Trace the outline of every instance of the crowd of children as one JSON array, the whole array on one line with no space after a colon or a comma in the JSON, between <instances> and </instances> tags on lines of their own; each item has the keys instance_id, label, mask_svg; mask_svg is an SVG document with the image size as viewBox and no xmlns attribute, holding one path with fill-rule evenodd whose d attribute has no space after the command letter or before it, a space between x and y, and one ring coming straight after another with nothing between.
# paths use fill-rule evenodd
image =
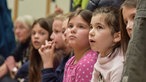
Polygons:
<instances>
[{"instance_id":1,"label":"crowd of children","mask_svg":"<svg viewBox=\"0 0 146 82\"><path fill-rule=\"evenodd\" d=\"M16 38L18 41L18 46L12 55L8 57L5 61L1 56L0 59L0 82L6 74L11 76L14 82L20 81L23 82L134 82L134 78L136 82L145 82L145 79L141 77L141 80L137 79L134 74L142 75L134 65L134 57L131 52L134 50L138 52L139 51L135 50L136 46L134 43L138 43L135 38L139 37L132 32L137 32L134 27L135 23L137 24L140 22L134 22L136 13L137 12L136 7L138 2L141 2L141 0L137 1L138 0L122 0L119 2L112 1L119 4L116 5L108 3L109 2L105 0L101 0L103 5L101 5L100 1L96 2L93 0L89 1L88 8L86 9L82 9L78 8L74 11L67 14L59 14L51 15L48 17L39 18L35 20L31 16L18 17L14 24L15 27L14 30ZM21 60L21 65L16 64ZM95 7L94 3L99 6ZM139 67L138 63L135 64ZM145 61L144 57L142 61ZM139 8L140 3L137 7ZM90 8L92 8L91 11L89 10ZM143 71L145 69L141 68ZM143 47L139 47L143 49ZM142 39L142 37L139 38ZM136 72L134 70L135 68Z\"/></svg>"}]
</instances>

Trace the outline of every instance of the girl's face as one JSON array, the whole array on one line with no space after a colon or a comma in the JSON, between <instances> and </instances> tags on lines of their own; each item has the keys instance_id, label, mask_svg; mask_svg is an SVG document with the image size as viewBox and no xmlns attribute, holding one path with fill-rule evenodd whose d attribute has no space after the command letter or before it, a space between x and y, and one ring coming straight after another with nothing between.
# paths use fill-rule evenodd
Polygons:
<instances>
[{"instance_id":1,"label":"girl's face","mask_svg":"<svg viewBox=\"0 0 146 82\"><path fill-rule=\"evenodd\" d=\"M60 49L64 48L64 42L62 36L63 35L62 30L62 21L60 20L54 20L52 29L53 31L52 35L51 33L51 38L55 43L55 47L56 49Z\"/></svg>"},{"instance_id":2,"label":"girl's face","mask_svg":"<svg viewBox=\"0 0 146 82\"><path fill-rule=\"evenodd\" d=\"M136 12L136 8L129 7L125 6L123 6L122 12L125 25L126 25L126 29L129 36L130 37L131 37L133 28L134 20L134 19Z\"/></svg>"},{"instance_id":3,"label":"girl's face","mask_svg":"<svg viewBox=\"0 0 146 82\"><path fill-rule=\"evenodd\" d=\"M113 35L112 35L110 27L105 23L106 19L105 21L105 15L103 14L98 14L94 16L93 16L91 20L91 25L92 27L89 33L89 39L90 45L92 50L97 51L101 53L105 53L104 52L109 50L113 47L111 46L114 46L116 38L114 38L115 34Z\"/></svg>"},{"instance_id":4,"label":"girl's face","mask_svg":"<svg viewBox=\"0 0 146 82\"><path fill-rule=\"evenodd\" d=\"M18 21L15 22L14 32L16 37L19 43L20 41L21 43L26 41L26 40L30 35L30 29L25 23Z\"/></svg>"},{"instance_id":5,"label":"girl's face","mask_svg":"<svg viewBox=\"0 0 146 82\"><path fill-rule=\"evenodd\" d=\"M63 40L66 42L64 43L68 43L68 28L67 30L68 19L65 19L63 22L62 26L62 30L63 36L62 34Z\"/></svg>"},{"instance_id":6,"label":"girl's face","mask_svg":"<svg viewBox=\"0 0 146 82\"><path fill-rule=\"evenodd\" d=\"M41 46L41 45L45 43L46 42L44 41L49 39L49 35L48 31L43 28L38 24L37 24L33 26L31 35L32 45L33 45L35 49L39 49Z\"/></svg>"},{"instance_id":7,"label":"girl's face","mask_svg":"<svg viewBox=\"0 0 146 82\"><path fill-rule=\"evenodd\" d=\"M68 31L69 41L69 45L73 48L85 48L89 47L89 39L88 39L90 27L89 26L86 22L87 21L84 21L82 17L79 15L77 16L76 16L70 19L69 23L68 24Z\"/></svg>"}]
</instances>

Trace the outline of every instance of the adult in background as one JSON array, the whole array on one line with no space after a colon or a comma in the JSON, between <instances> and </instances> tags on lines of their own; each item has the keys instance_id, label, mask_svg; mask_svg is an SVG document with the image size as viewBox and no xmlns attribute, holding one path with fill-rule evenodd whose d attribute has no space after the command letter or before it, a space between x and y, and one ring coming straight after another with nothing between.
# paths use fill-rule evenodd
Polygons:
<instances>
[{"instance_id":1,"label":"adult in background","mask_svg":"<svg viewBox=\"0 0 146 82\"><path fill-rule=\"evenodd\" d=\"M1 56L3 56L5 58L10 55L10 53L14 50L15 46L15 39L13 31L13 26L11 18L11 13L9 9L7 8L7 4L6 0L0 0L0 52Z\"/></svg>"}]
</instances>

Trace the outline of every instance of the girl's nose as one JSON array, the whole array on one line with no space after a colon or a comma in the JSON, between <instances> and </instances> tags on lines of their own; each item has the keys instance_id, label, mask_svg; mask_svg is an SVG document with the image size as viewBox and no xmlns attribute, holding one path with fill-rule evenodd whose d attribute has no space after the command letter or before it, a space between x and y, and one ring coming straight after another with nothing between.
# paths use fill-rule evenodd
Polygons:
<instances>
[{"instance_id":1,"label":"girl's nose","mask_svg":"<svg viewBox=\"0 0 146 82\"><path fill-rule=\"evenodd\" d=\"M126 31L132 31L133 27L133 23L131 22L130 21L127 25L126 29L128 30Z\"/></svg>"},{"instance_id":2,"label":"girl's nose","mask_svg":"<svg viewBox=\"0 0 146 82\"><path fill-rule=\"evenodd\" d=\"M76 33L76 27L75 26L71 28L71 33Z\"/></svg>"},{"instance_id":3,"label":"girl's nose","mask_svg":"<svg viewBox=\"0 0 146 82\"><path fill-rule=\"evenodd\" d=\"M92 28L89 33L89 36L93 37L95 34Z\"/></svg>"},{"instance_id":4,"label":"girl's nose","mask_svg":"<svg viewBox=\"0 0 146 82\"><path fill-rule=\"evenodd\" d=\"M53 32L50 37L51 41L52 39L53 41L55 36Z\"/></svg>"},{"instance_id":5,"label":"girl's nose","mask_svg":"<svg viewBox=\"0 0 146 82\"><path fill-rule=\"evenodd\" d=\"M39 36L37 32L34 36L34 38L38 38Z\"/></svg>"}]
</instances>

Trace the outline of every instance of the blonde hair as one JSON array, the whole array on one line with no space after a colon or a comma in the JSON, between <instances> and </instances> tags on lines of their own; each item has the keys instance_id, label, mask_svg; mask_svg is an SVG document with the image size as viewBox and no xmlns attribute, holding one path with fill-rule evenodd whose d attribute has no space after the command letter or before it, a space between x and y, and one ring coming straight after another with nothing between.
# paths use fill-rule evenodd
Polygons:
<instances>
[{"instance_id":1,"label":"blonde hair","mask_svg":"<svg viewBox=\"0 0 146 82\"><path fill-rule=\"evenodd\" d=\"M23 15L25 16L20 16L15 20L18 21L22 22L25 23L30 29L35 19L31 16L29 15Z\"/></svg>"}]
</instances>

